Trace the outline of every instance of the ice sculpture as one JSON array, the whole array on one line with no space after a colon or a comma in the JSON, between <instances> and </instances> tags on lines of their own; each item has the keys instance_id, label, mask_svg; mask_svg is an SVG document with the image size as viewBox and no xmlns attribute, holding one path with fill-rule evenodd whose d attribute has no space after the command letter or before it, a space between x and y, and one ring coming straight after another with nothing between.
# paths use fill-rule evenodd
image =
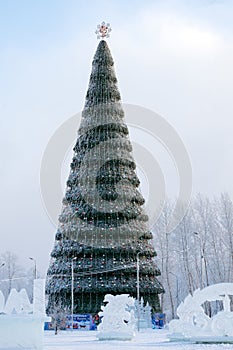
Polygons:
<instances>
[{"instance_id":1,"label":"ice sculpture","mask_svg":"<svg viewBox=\"0 0 233 350\"><path fill-rule=\"evenodd\" d=\"M5 299L3 294L1 290L0 291L0 314L3 313L5 303Z\"/></svg>"},{"instance_id":2,"label":"ice sculpture","mask_svg":"<svg viewBox=\"0 0 233 350\"><path fill-rule=\"evenodd\" d=\"M143 296L138 303L138 300L135 300L135 316L137 320L137 326L138 330L141 329L143 329L152 328L151 309L151 308L148 301L144 307L144 303Z\"/></svg>"},{"instance_id":3,"label":"ice sculpture","mask_svg":"<svg viewBox=\"0 0 233 350\"><path fill-rule=\"evenodd\" d=\"M98 329L97 338L100 340L131 340L135 335L134 331L135 327L134 308L134 299L127 294L123 294L114 296L110 294L106 294L103 302L108 304L102 307L102 311L98 313L101 318L102 316L102 322L99 324Z\"/></svg>"},{"instance_id":4,"label":"ice sculpture","mask_svg":"<svg viewBox=\"0 0 233 350\"><path fill-rule=\"evenodd\" d=\"M43 338L44 322L51 319L45 315L45 308L44 291L45 283L44 279L36 279L34 282L33 304L31 304L25 289L18 292L13 288L5 304L5 298L0 290L0 309L1 313L0 318L0 349L23 349L43 349Z\"/></svg>"},{"instance_id":5,"label":"ice sculpture","mask_svg":"<svg viewBox=\"0 0 233 350\"><path fill-rule=\"evenodd\" d=\"M201 290L197 289L192 295L189 294L177 309L178 320L172 320L169 324L169 329L170 333L168 337L172 340L177 339L189 340L201 342L233 342L233 313L230 308L230 295L233 295L233 283L222 283L218 284L212 285ZM216 301L218 300L223 302L223 310L219 312L212 317L209 317L205 312L202 306L205 301Z\"/></svg>"},{"instance_id":6,"label":"ice sculpture","mask_svg":"<svg viewBox=\"0 0 233 350\"><path fill-rule=\"evenodd\" d=\"M31 313L32 311L32 305L29 300L27 293L25 289L20 290L20 292L17 292L17 290L13 288L11 290L5 305L3 309L3 313L8 315L13 314L18 314Z\"/></svg>"}]
</instances>

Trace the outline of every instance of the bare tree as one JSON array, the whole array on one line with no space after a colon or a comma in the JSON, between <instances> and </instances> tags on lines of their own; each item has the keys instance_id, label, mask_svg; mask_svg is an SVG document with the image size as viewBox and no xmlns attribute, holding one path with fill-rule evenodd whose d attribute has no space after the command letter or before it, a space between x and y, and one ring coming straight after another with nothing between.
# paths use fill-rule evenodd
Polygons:
<instances>
[{"instance_id":1,"label":"bare tree","mask_svg":"<svg viewBox=\"0 0 233 350\"><path fill-rule=\"evenodd\" d=\"M191 204L182 221L173 232L168 233L167 228L172 207L171 202L167 202L163 209L159 219L154 228L154 243L158 254L157 258L161 273L160 279L165 289L165 293L162 297L161 301L161 305L164 311L169 313L167 319L173 318L176 313L176 309L178 302L184 299L188 293L192 294L195 289L204 287L215 283L226 282L232 282L233 278L233 203L228 194L223 194L217 198L211 200L199 194L192 200ZM214 311L212 305L205 304L205 309L210 316Z\"/></svg>"},{"instance_id":2,"label":"bare tree","mask_svg":"<svg viewBox=\"0 0 233 350\"><path fill-rule=\"evenodd\" d=\"M228 255L227 268L227 274L226 278L228 282L233 282L233 205L232 201L227 193L225 193L221 195L220 202L219 219L219 223L223 231L223 236L222 234L221 240L223 247L222 251L226 253Z\"/></svg>"},{"instance_id":3,"label":"bare tree","mask_svg":"<svg viewBox=\"0 0 233 350\"><path fill-rule=\"evenodd\" d=\"M21 287L25 285L26 279L26 275L25 271L20 264L19 264L17 255L9 251L6 252L1 254L1 259L3 266L1 270L2 281L1 288L4 292L7 298L10 293L10 292L13 287L18 289L23 288Z\"/></svg>"},{"instance_id":4,"label":"bare tree","mask_svg":"<svg viewBox=\"0 0 233 350\"><path fill-rule=\"evenodd\" d=\"M56 304L54 304L53 309L53 311L51 315L52 319L53 329L54 327L55 334L58 334L58 331L61 330L66 329L66 319L67 315L71 312L67 309L69 308L64 308L64 306L62 304L61 300L58 300Z\"/></svg>"},{"instance_id":5,"label":"bare tree","mask_svg":"<svg viewBox=\"0 0 233 350\"><path fill-rule=\"evenodd\" d=\"M160 261L161 275L161 281L166 291L165 295L161 295L161 308L163 309L165 305L167 310L171 310L171 318L175 318L175 301L177 298L175 294L173 294L174 283L173 282L174 278L172 275L172 266L174 266L175 257L175 252L172 247L172 233L169 233L168 230L169 218L172 211L173 205L170 201L167 200L164 206L160 216L154 228L154 240L156 248L158 252L158 261Z\"/></svg>"}]
</instances>

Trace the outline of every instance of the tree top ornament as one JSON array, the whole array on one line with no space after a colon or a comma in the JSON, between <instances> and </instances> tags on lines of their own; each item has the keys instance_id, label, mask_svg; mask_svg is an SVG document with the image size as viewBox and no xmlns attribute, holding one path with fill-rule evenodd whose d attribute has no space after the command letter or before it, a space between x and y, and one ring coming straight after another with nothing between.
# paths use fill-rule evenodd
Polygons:
<instances>
[{"instance_id":1,"label":"tree top ornament","mask_svg":"<svg viewBox=\"0 0 233 350\"><path fill-rule=\"evenodd\" d=\"M110 33L112 29L111 28L109 23L105 23L104 21L99 25L97 25L97 28L95 32L97 36L97 40L98 39L108 38L110 36L109 32Z\"/></svg>"}]
</instances>

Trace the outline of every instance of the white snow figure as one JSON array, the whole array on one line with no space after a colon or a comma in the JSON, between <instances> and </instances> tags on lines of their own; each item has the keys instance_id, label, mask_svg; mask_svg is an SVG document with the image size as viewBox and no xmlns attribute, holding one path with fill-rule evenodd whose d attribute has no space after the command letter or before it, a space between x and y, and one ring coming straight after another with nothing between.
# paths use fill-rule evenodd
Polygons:
<instances>
[{"instance_id":1,"label":"white snow figure","mask_svg":"<svg viewBox=\"0 0 233 350\"><path fill-rule=\"evenodd\" d=\"M44 287L44 279L38 279L34 281L34 287L33 304L30 303L26 290L24 289L18 292L16 289L12 289L8 298L4 306L4 296L0 291L0 308L1 312L0 319L0 349L36 349L38 350L43 348L44 321L50 321L50 317L46 317L45 312Z\"/></svg>"},{"instance_id":2,"label":"white snow figure","mask_svg":"<svg viewBox=\"0 0 233 350\"><path fill-rule=\"evenodd\" d=\"M114 296L110 294L106 294L103 302L108 304L106 306L102 306L102 310L99 314L100 318L102 315L102 322L99 324L98 329L97 338L100 340L115 340L113 339L122 340L130 340L134 337L135 321L133 314L132 306L134 306L134 299L127 294L123 294Z\"/></svg>"},{"instance_id":3,"label":"white snow figure","mask_svg":"<svg viewBox=\"0 0 233 350\"><path fill-rule=\"evenodd\" d=\"M192 295L188 295L185 299L179 306L177 309L178 320L173 320L169 323L170 339L182 339L194 341L213 342L219 341L222 342L233 341L233 313L230 308L230 300L229 295L233 295L233 283L221 283L219 284L211 285L201 290L197 289ZM205 301L215 301L220 299L223 303L223 310L218 312L217 314L212 317L206 315L202 306Z\"/></svg>"},{"instance_id":4,"label":"white snow figure","mask_svg":"<svg viewBox=\"0 0 233 350\"><path fill-rule=\"evenodd\" d=\"M11 289L11 290L7 300L4 308L3 311L6 314L27 314L31 312L32 312L32 306L29 300L27 293L25 289L22 289L18 292L15 288Z\"/></svg>"},{"instance_id":5,"label":"white snow figure","mask_svg":"<svg viewBox=\"0 0 233 350\"><path fill-rule=\"evenodd\" d=\"M0 313L2 313L4 309L5 302L5 298L1 290L0 291Z\"/></svg>"}]
</instances>

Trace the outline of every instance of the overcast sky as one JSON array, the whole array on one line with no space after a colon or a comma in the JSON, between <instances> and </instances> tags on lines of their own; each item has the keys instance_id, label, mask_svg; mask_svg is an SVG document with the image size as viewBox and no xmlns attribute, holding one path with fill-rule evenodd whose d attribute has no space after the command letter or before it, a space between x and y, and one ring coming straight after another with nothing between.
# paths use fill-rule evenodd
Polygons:
<instances>
[{"instance_id":1,"label":"overcast sky","mask_svg":"<svg viewBox=\"0 0 233 350\"><path fill-rule=\"evenodd\" d=\"M0 142L1 158L1 234L0 253L9 250L17 253L25 266L30 267L32 263L27 257L32 256L37 260L38 268L42 274L46 271L54 239L55 229L44 210L40 194L40 184L39 179L41 160L48 141L58 127L74 114L82 110L90 73L92 59L98 43L94 33L97 25L104 20L111 23L112 33L108 43L113 56L121 94L123 102L140 105L151 109L165 118L176 130L182 139L190 156L193 172L193 194L200 192L212 197L226 190L233 197L232 137L233 87L233 2L221 0L168 1L164 0L152 1L116 1L42 0L38 1L22 0L0 0L0 88L1 134Z\"/></svg>"}]
</instances>

